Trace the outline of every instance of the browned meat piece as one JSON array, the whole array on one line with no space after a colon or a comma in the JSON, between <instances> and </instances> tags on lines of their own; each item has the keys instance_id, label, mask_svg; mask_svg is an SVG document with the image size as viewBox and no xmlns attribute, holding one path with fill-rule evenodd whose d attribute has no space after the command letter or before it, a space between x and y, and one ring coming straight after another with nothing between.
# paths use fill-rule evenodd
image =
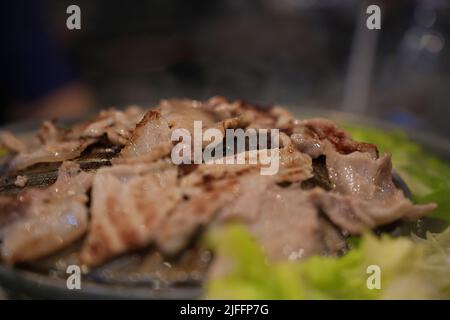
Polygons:
<instances>
[{"instance_id":1,"label":"browned meat piece","mask_svg":"<svg viewBox=\"0 0 450 320\"><path fill-rule=\"evenodd\" d=\"M173 144L171 140L171 135L174 129L185 129L194 137L194 121L202 121L202 126L203 130L210 128L218 129L223 134L227 128L236 128L245 127L250 121L244 115L232 118L220 120L218 116L211 111L204 107L202 103L196 101L172 99L170 100L163 100L156 109L148 111L142 120L136 127L129 141L120 154L119 158L115 159L115 163L127 163L150 162L169 155L172 149ZM209 142L204 140L202 147L206 146Z\"/></svg>"},{"instance_id":2,"label":"browned meat piece","mask_svg":"<svg viewBox=\"0 0 450 320\"><path fill-rule=\"evenodd\" d=\"M319 220L321 232L322 240L324 244L324 252L329 255L338 255L344 253L348 248L347 243L345 239L341 230L328 219L328 217L323 216L323 212L319 210Z\"/></svg>"},{"instance_id":3,"label":"browned meat piece","mask_svg":"<svg viewBox=\"0 0 450 320\"><path fill-rule=\"evenodd\" d=\"M204 127L209 127L214 125L219 120L214 113L204 108L202 103L194 100L180 99L172 99L168 100L163 100L158 107L163 117L167 120L168 124L171 129L186 129L193 135L194 121L202 121Z\"/></svg>"},{"instance_id":4,"label":"browned meat piece","mask_svg":"<svg viewBox=\"0 0 450 320\"><path fill-rule=\"evenodd\" d=\"M0 132L0 147L3 147L10 151L14 152L15 153L25 152L27 149L27 147L25 143L10 132L5 131L1 131L3 132Z\"/></svg>"},{"instance_id":5,"label":"browned meat piece","mask_svg":"<svg viewBox=\"0 0 450 320\"><path fill-rule=\"evenodd\" d=\"M390 157L386 155L380 157L374 145L357 142L331 122L325 119L297 120L285 109L280 107L263 108L240 101L231 102L221 97L214 97L205 102L175 99L165 100L144 115L140 108L130 108L124 111L104 110L88 121L76 124L69 129L58 128L53 122L44 122L35 139L22 141L7 133L0 134L0 144L13 152L4 161L12 169L22 169L39 162L53 162L76 158L90 145L107 140L118 150L123 146L119 156L111 161L113 166L100 168L93 176L81 171L74 163L64 162L60 169L57 183L46 189L26 189L14 198L0 197L0 218L1 258L9 263L16 263L41 257L67 245L89 230L80 255L81 262L90 267L97 266L118 255L154 244L161 254L176 255L186 249L204 227L237 220L247 225L271 259L302 259L316 253L334 255L346 250L345 237L401 219L418 219L435 208L435 204L413 205L392 182L392 167ZM217 162L219 155L200 163L175 166L170 157L175 141L170 140L175 129L185 129L193 136L195 121L202 121L202 129L215 128L223 134L229 129L280 129L279 149L249 142L244 149L222 158L222 163ZM263 170L273 165L271 155L276 155L278 172L274 175L263 175ZM87 192L92 187L89 209L92 221L88 222ZM223 140L216 151L232 150ZM205 148L211 141L203 141L201 147ZM15 183L22 185L24 181L19 177Z\"/></svg>"},{"instance_id":6,"label":"browned meat piece","mask_svg":"<svg viewBox=\"0 0 450 320\"><path fill-rule=\"evenodd\" d=\"M308 199L305 193L295 189L284 189L277 187L273 187L260 198L258 200L262 202L260 213L257 219L249 225L251 231L261 243L269 257L273 259L286 259L295 260L304 258L312 254L324 251L325 247L317 210L313 204Z\"/></svg>"},{"instance_id":7,"label":"browned meat piece","mask_svg":"<svg viewBox=\"0 0 450 320\"><path fill-rule=\"evenodd\" d=\"M272 177L265 177L253 175L241 179L242 181L239 195L236 200L223 208L219 216L219 222L234 220L245 223L261 244L267 254L271 259L280 260L286 259L295 260L302 259L316 253L336 254L346 247L345 241L338 231L327 221L319 216L318 210L314 203L310 201L309 191L303 191L298 188L281 188L272 183L276 180Z\"/></svg>"},{"instance_id":8,"label":"browned meat piece","mask_svg":"<svg viewBox=\"0 0 450 320\"><path fill-rule=\"evenodd\" d=\"M18 196L19 203L24 203L22 217L14 221L6 226L3 233L3 242L1 248L1 255L3 260L10 264L36 259L52 253L69 244L83 235L87 227L88 218L86 204L88 199L86 193L91 184L91 175L81 171L77 165L66 161L61 167L55 184L45 189L28 189Z\"/></svg>"},{"instance_id":9,"label":"browned meat piece","mask_svg":"<svg viewBox=\"0 0 450 320\"><path fill-rule=\"evenodd\" d=\"M82 262L90 266L98 265L119 254L148 245L154 239L156 231L160 229L160 223L181 198L181 194L176 184L177 180L177 170L165 163L153 163L149 165L144 164L136 165L118 165L111 168L101 168L95 175L92 190L91 211L92 219L88 235L81 253Z\"/></svg>"},{"instance_id":10,"label":"browned meat piece","mask_svg":"<svg viewBox=\"0 0 450 320\"><path fill-rule=\"evenodd\" d=\"M136 127L126 146L122 149L119 158L115 159L117 163L123 162L132 163L147 161L153 161L169 154L172 147L170 136L171 133L168 122L165 118L161 116L161 112L157 110L149 110Z\"/></svg>"},{"instance_id":11,"label":"browned meat piece","mask_svg":"<svg viewBox=\"0 0 450 320\"><path fill-rule=\"evenodd\" d=\"M90 120L75 125L69 130L65 134L63 138L64 140L82 138L98 138L106 134L112 143L119 145L124 145L128 140L137 123L142 119L144 112L138 107L132 106L127 108L123 111L111 109L101 111L94 117Z\"/></svg>"},{"instance_id":12,"label":"browned meat piece","mask_svg":"<svg viewBox=\"0 0 450 320\"><path fill-rule=\"evenodd\" d=\"M191 190L192 196L187 195L188 199L180 203L163 222L157 231L156 240L158 248L168 255L174 255L178 253L187 246L194 235L200 227L208 225L214 218L220 209L226 204L233 200L236 196L237 184L236 180L225 180L220 182L208 184L201 190Z\"/></svg>"},{"instance_id":13,"label":"browned meat piece","mask_svg":"<svg viewBox=\"0 0 450 320\"><path fill-rule=\"evenodd\" d=\"M5 196L1 196L0 199L0 240L3 238L4 234L7 229L12 223L25 216L28 206L29 202L28 198L23 196L13 197Z\"/></svg>"},{"instance_id":14,"label":"browned meat piece","mask_svg":"<svg viewBox=\"0 0 450 320\"><path fill-rule=\"evenodd\" d=\"M247 218L258 215L259 209L258 202L259 196L266 191L267 187L281 181L301 181L311 176L311 160L309 156L301 155L294 149L282 153L282 166L278 175L272 176L261 176L257 171L260 165L247 163L230 165L224 164L204 164L197 166L196 170L182 178L180 184L184 192L194 194L189 199L179 204L175 212L171 213L169 219L165 220L157 238L158 245L165 253L174 254L181 250L199 227L206 225L213 221L217 212L221 211L219 220L225 220L245 214Z\"/></svg>"},{"instance_id":15,"label":"browned meat piece","mask_svg":"<svg viewBox=\"0 0 450 320\"><path fill-rule=\"evenodd\" d=\"M37 163L59 162L73 159L79 157L84 150L90 145L96 142L94 139L81 139L77 140L61 142L56 142L43 145L31 151L18 153L9 163L9 170L21 170Z\"/></svg>"},{"instance_id":16,"label":"browned meat piece","mask_svg":"<svg viewBox=\"0 0 450 320\"><path fill-rule=\"evenodd\" d=\"M255 150L247 151L230 156L216 159L222 161L220 164L213 161L197 166L191 174L187 175L181 179L181 185L185 187L199 185L207 181L240 176L244 174L254 172L268 166L260 161L262 155L270 155L271 150L264 149L260 150ZM312 160L308 155L300 153L291 142L289 137L280 135L281 142L280 143L281 147L278 153L279 170L276 176L276 182L293 182L304 181L312 176ZM238 164L237 159L240 158L244 160L244 164ZM226 163L233 163L232 165Z\"/></svg>"},{"instance_id":17,"label":"browned meat piece","mask_svg":"<svg viewBox=\"0 0 450 320\"><path fill-rule=\"evenodd\" d=\"M357 151L370 153L375 159L377 156L377 149L375 145L366 143L356 142L342 130L337 127L333 122L325 119L318 118L309 120L301 121L293 126L289 131L292 131L291 138L293 142L297 145L300 151L308 154L312 157L315 158L324 153L323 148L323 141L329 141L339 153L347 154Z\"/></svg>"},{"instance_id":18,"label":"browned meat piece","mask_svg":"<svg viewBox=\"0 0 450 320\"><path fill-rule=\"evenodd\" d=\"M63 136L66 134L66 130L56 127L54 121L44 121L41 125L39 130L37 134L37 138L39 139L40 143L44 145L61 141Z\"/></svg>"},{"instance_id":19,"label":"browned meat piece","mask_svg":"<svg viewBox=\"0 0 450 320\"><path fill-rule=\"evenodd\" d=\"M334 185L334 191L347 195L354 195L364 199L373 199L382 200L390 197L394 192L398 191L392 181L392 165L390 156L384 155L378 159L373 159L369 153L356 152L346 155L340 154L336 152L331 148L327 148L326 155L326 165L328 170L330 182Z\"/></svg>"},{"instance_id":20,"label":"browned meat piece","mask_svg":"<svg viewBox=\"0 0 450 320\"><path fill-rule=\"evenodd\" d=\"M359 233L365 230L390 223L400 219L413 220L420 218L433 210L436 206L435 204L419 205L414 205L410 200L406 199L402 191L396 188L392 180L392 166L389 155L384 155L378 159L373 159L369 153L356 152L346 155L337 153L328 146L326 153L326 162L330 180L334 187L332 192L325 192L321 190L313 190L312 199L329 217L336 225L353 234Z\"/></svg>"},{"instance_id":21,"label":"browned meat piece","mask_svg":"<svg viewBox=\"0 0 450 320\"><path fill-rule=\"evenodd\" d=\"M45 121L42 125L37 135L37 139L30 140L29 143L17 143L15 148L18 153L8 164L9 170L21 170L37 163L54 162L58 162L75 159L89 146L95 143L105 134L111 142L118 145L124 145L128 140L129 136L142 116L142 110L135 108L129 108L124 111L108 110L102 111L95 117L92 120L74 125L70 130L57 128L53 122ZM9 134L3 134L3 139L7 143L12 143L13 136Z\"/></svg>"},{"instance_id":22,"label":"browned meat piece","mask_svg":"<svg viewBox=\"0 0 450 320\"><path fill-rule=\"evenodd\" d=\"M252 172L242 177L239 180L237 195L234 201L227 203L227 205L223 207L218 216L218 222L232 221L236 219L249 223L255 222L259 218L262 204L262 200L268 188L276 182L276 178L273 176L261 176L260 174Z\"/></svg>"},{"instance_id":23,"label":"browned meat piece","mask_svg":"<svg viewBox=\"0 0 450 320\"><path fill-rule=\"evenodd\" d=\"M376 227L391 223L400 219L409 220L416 220L426 215L436 208L435 204L415 205L405 198L399 190L390 198L384 201L378 202L378 200L365 200L355 197L347 196L331 192L326 193L321 190L314 190L311 194L311 200L319 206L333 222L343 230L351 234L358 234Z\"/></svg>"}]
</instances>

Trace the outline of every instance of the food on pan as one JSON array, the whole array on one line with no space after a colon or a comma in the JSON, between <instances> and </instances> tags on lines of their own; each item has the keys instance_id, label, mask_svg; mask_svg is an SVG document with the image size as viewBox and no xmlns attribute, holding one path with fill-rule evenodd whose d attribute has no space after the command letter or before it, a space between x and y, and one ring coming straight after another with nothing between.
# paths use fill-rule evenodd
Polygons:
<instances>
[{"instance_id":1,"label":"food on pan","mask_svg":"<svg viewBox=\"0 0 450 320\"><path fill-rule=\"evenodd\" d=\"M390 155L379 152L376 145L356 141L331 121L324 119L297 120L282 107L260 108L240 101L230 102L219 96L203 102L187 100L164 100L157 107L147 111L134 106L122 111L112 109L101 112L91 119L65 128L49 121L44 122L34 137L24 140L4 131L0 136L0 145L9 152L0 159L3 172L0 190L0 254L4 263L11 265L31 263L77 244L75 252L70 253L72 261L85 266L88 272L132 252L151 252L162 260L176 263L181 259L201 259L202 234L232 224L240 223L260 245L265 256L274 263L303 260L316 255L336 257L345 254L350 249L350 240L371 230L376 230L403 221L416 221L432 212L437 206L433 203L415 204L394 178ZM262 175L258 163L231 164L206 162L175 165L171 157L175 142L171 138L176 129L195 135L195 121L201 121L203 130L211 128L223 134L229 129L279 130L279 170L274 175ZM230 266L213 251L207 263L210 275L222 275ZM254 152L271 152L268 145L253 150L247 148L239 151L246 160Z\"/></svg>"}]
</instances>

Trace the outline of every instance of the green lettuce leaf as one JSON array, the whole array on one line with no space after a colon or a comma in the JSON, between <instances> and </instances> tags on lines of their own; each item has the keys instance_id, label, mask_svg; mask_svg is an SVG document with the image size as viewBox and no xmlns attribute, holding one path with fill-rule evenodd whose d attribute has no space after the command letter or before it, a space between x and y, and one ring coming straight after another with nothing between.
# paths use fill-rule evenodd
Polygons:
<instances>
[{"instance_id":1,"label":"green lettuce leaf","mask_svg":"<svg viewBox=\"0 0 450 320\"><path fill-rule=\"evenodd\" d=\"M393 238L386 235L380 238L370 234L364 235L358 247L339 258L332 257L314 256L300 262L269 262L258 244L243 225L231 225L208 232L207 243L214 251L219 262L224 263L228 268L225 274L212 276L206 285L206 298L215 299L419 299L450 298L450 229L440 235L429 235L427 239ZM366 283L372 284L374 271L369 266L380 267L380 288L370 289Z\"/></svg>"}]
</instances>

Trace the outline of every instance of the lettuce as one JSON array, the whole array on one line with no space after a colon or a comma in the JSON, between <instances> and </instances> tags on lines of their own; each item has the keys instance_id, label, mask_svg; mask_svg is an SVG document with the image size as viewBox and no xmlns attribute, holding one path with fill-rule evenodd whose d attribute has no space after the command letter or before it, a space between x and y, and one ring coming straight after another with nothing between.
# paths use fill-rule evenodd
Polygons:
<instances>
[{"instance_id":1,"label":"lettuce","mask_svg":"<svg viewBox=\"0 0 450 320\"><path fill-rule=\"evenodd\" d=\"M8 154L9 153L7 149L3 148L0 147L0 157L2 157Z\"/></svg>"},{"instance_id":2,"label":"lettuce","mask_svg":"<svg viewBox=\"0 0 450 320\"><path fill-rule=\"evenodd\" d=\"M213 276L206 284L206 298L211 299L412 299L433 299L450 298L450 229L439 235L428 235L427 239L393 238L386 235L378 238L371 234L365 234L362 238L359 246L340 258L319 256L314 256L302 262L268 262L261 248L243 225L229 225L210 231L207 237L207 244L214 250L217 260L229 267L225 274ZM379 266L381 289L369 289L367 283L371 284L373 273L368 266Z\"/></svg>"}]
</instances>

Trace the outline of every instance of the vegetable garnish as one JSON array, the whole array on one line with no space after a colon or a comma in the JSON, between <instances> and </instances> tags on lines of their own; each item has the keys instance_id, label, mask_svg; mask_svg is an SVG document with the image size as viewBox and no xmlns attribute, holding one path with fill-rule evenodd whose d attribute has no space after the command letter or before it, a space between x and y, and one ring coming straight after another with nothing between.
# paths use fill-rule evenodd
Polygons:
<instances>
[{"instance_id":1,"label":"vegetable garnish","mask_svg":"<svg viewBox=\"0 0 450 320\"><path fill-rule=\"evenodd\" d=\"M415 240L406 237L392 238L384 234L380 239L369 233L363 236L360 245L340 258L334 257L314 256L302 262L269 262L258 244L242 225L230 225L211 231L207 237L207 242L220 259L227 259L229 267L225 275L221 275L211 278L206 287L206 298L219 299L446 299L450 298L450 229L439 235L429 234L426 239ZM379 270L379 287L374 279L377 275L371 270Z\"/></svg>"}]
</instances>

